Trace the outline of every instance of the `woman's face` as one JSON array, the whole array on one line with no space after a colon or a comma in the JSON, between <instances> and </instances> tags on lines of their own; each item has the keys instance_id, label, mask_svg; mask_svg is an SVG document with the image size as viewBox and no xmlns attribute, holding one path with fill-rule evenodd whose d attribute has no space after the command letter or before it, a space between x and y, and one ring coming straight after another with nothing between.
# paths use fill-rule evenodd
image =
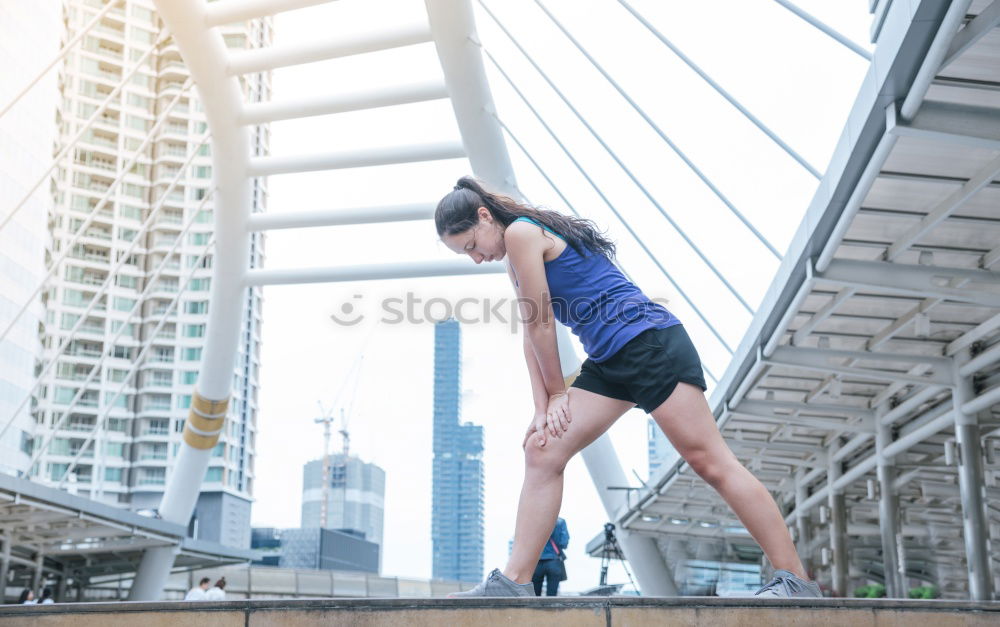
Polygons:
<instances>
[{"instance_id":1,"label":"woman's face","mask_svg":"<svg viewBox=\"0 0 1000 627\"><path fill-rule=\"evenodd\" d=\"M480 207L478 211L479 221L477 225L461 233L450 235L445 235L440 239L448 248L457 254L470 256L478 264L483 262L498 261L505 257L506 251L503 236L503 227L496 221L485 207Z\"/></svg>"}]
</instances>

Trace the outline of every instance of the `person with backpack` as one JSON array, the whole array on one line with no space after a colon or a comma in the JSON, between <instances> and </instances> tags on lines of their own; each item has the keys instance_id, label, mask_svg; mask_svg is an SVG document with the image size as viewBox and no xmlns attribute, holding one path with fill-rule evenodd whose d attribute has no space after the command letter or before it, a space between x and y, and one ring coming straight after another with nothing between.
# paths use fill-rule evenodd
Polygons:
<instances>
[{"instance_id":1,"label":"person with backpack","mask_svg":"<svg viewBox=\"0 0 1000 627\"><path fill-rule=\"evenodd\" d=\"M569 536L566 521L560 516L542 552L534 573L532 580L536 596L542 596L543 581L546 585L546 596L557 596L560 583L568 578L565 566L566 555L564 550L568 547Z\"/></svg>"}]
</instances>

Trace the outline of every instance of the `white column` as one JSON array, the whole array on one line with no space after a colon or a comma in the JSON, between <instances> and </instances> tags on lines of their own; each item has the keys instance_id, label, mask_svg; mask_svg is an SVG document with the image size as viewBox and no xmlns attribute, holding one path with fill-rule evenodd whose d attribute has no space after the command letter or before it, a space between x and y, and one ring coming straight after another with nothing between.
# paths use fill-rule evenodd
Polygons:
<instances>
[{"instance_id":1,"label":"white column","mask_svg":"<svg viewBox=\"0 0 1000 627\"><path fill-rule=\"evenodd\" d=\"M239 123L244 100L238 81L226 73L227 50L221 36L205 27L206 3L201 0L154 0L157 10L178 46L199 92L212 136L212 152L215 193L215 250L210 292L210 309L200 370L178 455L173 464L158 512L163 519L186 527L193 512L213 448L224 428L237 352L250 250L250 234L245 225L250 212L249 131ZM129 595L129 600L154 600L159 598L173 564L176 546L149 549L145 552Z\"/></svg>"},{"instance_id":2,"label":"white column","mask_svg":"<svg viewBox=\"0 0 1000 627\"><path fill-rule=\"evenodd\" d=\"M795 499L796 513L796 525L798 538L797 549L807 575L813 577L813 563L811 552L812 531L810 521L810 509L804 506L804 502L808 498L807 487L803 479L805 473L801 469L797 472L796 479Z\"/></svg>"},{"instance_id":3,"label":"white column","mask_svg":"<svg viewBox=\"0 0 1000 627\"><path fill-rule=\"evenodd\" d=\"M828 482L831 487L828 494L828 501L830 509L829 531L832 556L831 573L831 585L835 596L844 597L849 596L847 588L849 571L846 530L846 500L843 491L831 488L837 479L842 475L842 462L838 460L833 460L831 452L831 459L829 463Z\"/></svg>"},{"instance_id":4,"label":"white column","mask_svg":"<svg viewBox=\"0 0 1000 627\"><path fill-rule=\"evenodd\" d=\"M892 441L891 427L881 424L881 411L876 416L876 465L879 488L879 517L886 595L890 598L905 598L904 579L901 575L897 539L899 531L899 498L894 484L897 475L894 458L885 455L884 450Z\"/></svg>"},{"instance_id":5,"label":"white column","mask_svg":"<svg viewBox=\"0 0 1000 627\"><path fill-rule=\"evenodd\" d=\"M955 358L953 398L956 437L958 446L958 473L968 574L969 595L972 600L981 601L991 600L993 591L990 563L988 520L986 513L985 485L979 424L977 413L963 411L963 406L976 396L971 373L964 377L959 371L959 366L970 359L969 351L965 349Z\"/></svg>"},{"instance_id":6,"label":"white column","mask_svg":"<svg viewBox=\"0 0 1000 627\"><path fill-rule=\"evenodd\" d=\"M678 590L662 554L653 537L634 533L618 527L616 535L625 557L632 569L644 596L678 596ZM628 485L628 481L619 461L609 436L605 433L581 452L583 459L610 521L616 522L619 514L626 504L626 490L609 490L610 485L619 487ZM581 362L570 342L569 331L560 323L557 327L557 344L564 377L568 385L579 372Z\"/></svg>"},{"instance_id":7,"label":"white column","mask_svg":"<svg viewBox=\"0 0 1000 627\"><path fill-rule=\"evenodd\" d=\"M44 580L43 574L44 554L39 550L36 554L34 562L34 571L32 581L32 588L38 596L41 592L40 588Z\"/></svg>"},{"instance_id":8,"label":"white column","mask_svg":"<svg viewBox=\"0 0 1000 627\"><path fill-rule=\"evenodd\" d=\"M11 556L11 535L0 535L0 541L3 545L0 554L0 603L4 602L4 596L6 592L8 574Z\"/></svg>"}]
</instances>

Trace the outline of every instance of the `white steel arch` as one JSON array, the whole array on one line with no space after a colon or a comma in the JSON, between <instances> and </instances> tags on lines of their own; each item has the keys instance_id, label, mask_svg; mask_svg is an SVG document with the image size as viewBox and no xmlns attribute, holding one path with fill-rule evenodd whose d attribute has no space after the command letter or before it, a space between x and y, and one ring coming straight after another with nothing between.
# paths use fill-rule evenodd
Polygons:
<instances>
[{"instance_id":1,"label":"white steel arch","mask_svg":"<svg viewBox=\"0 0 1000 627\"><path fill-rule=\"evenodd\" d=\"M213 26L240 19L248 19L320 3L315 0L242 2L226 0L207 5L201 0L157 0L156 6L175 39L204 102L212 140L215 181L215 253L210 312L203 359L181 448L158 511L163 519L184 525L190 519L213 447L223 431L237 349L243 292L248 285L280 284L503 272L504 268L440 262L292 270L252 270L248 267L250 235L255 230L430 218L430 206L401 206L278 216L251 216L249 198L252 176L398 163L467 156L476 175L506 195L519 196L503 137L496 119L476 38L471 7L467 1L426 0L430 31L409 30L371 37L359 36L355 41L300 45L295 48L256 50L231 56ZM251 157L247 124L441 98L450 97L462 138L462 146L446 144L403 146L390 150L309 155L287 158ZM238 81L239 74L411 44L432 39L435 43L445 77L446 89L433 85L403 85L395 91L318 97L310 102L244 104ZM645 593L671 596L678 591L651 537L622 531L619 539ZM584 458L610 518L625 505L623 496L606 489L627 482L607 434L584 451ZM157 599L173 564L175 549L166 547L147 550L129 594L131 600ZM566 380L574 379L582 362L570 345L566 329L561 329L558 344Z\"/></svg>"},{"instance_id":2,"label":"white steel arch","mask_svg":"<svg viewBox=\"0 0 1000 627\"><path fill-rule=\"evenodd\" d=\"M956 216L959 207L996 192L1000 161L993 153L960 179L883 168L902 145L934 168L938 154L913 150L930 141L1000 154L996 106L970 99L969 90L995 91L1000 82L962 78L985 48L995 54L1000 2L924 0L907 4L872 1L873 38L907 39L898 59L892 45L879 50L862 94L873 96L871 120L852 113L846 139L869 141L864 162L839 150L804 226L823 225L815 237L793 243L804 252L784 263L777 294L770 294L716 392L720 426L734 435L733 449L779 491L806 559L822 544L812 512L830 529L831 577L840 591L847 581L848 538L881 535L881 558L866 544L853 549L867 565L882 561L882 575L893 593L903 593L909 548L902 537L924 533L900 517L899 508L919 514L919 507L899 504L908 482L929 473L934 478L949 473L905 466L917 454L933 459L941 447L946 466L957 465L957 491L939 482L923 482L922 499L961 497L971 597L992 595L987 530L995 521L976 488L984 475L980 458L991 464L992 443L980 450L977 434L995 426L1000 387L999 297L994 288L1000 247L979 250L953 238L948 229L965 220L979 220L980 236L996 231L995 215ZM250 215L255 177L465 157L477 176L504 193L521 198L504 139L505 132L556 188L495 111L481 55L487 52L477 37L469 0L425 0L429 27L388 28L343 39L230 53L215 27L331 1L322 0L154 0L201 94L210 130L215 181L215 250L209 319L201 366L181 446L158 513L165 521L187 525L213 448L225 428L246 289L254 286L503 272L502 268L438 261L297 269L251 269L254 234L274 229L427 220L434 211L429 203ZM679 462L628 502L625 476L606 435L583 452L584 459L645 595L677 594L659 539L679 536L670 525L686 524L688 538L728 533L737 523L717 511ZM251 155L250 125L444 99L452 105L462 140L275 158ZM245 103L240 82L250 73L433 41L445 79L351 93L315 94L304 100ZM873 183L897 185L901 198L915 183L954 187L925 212L862 205ZM148 549L131 590L131 599L157 599L177 549L166 546ZM815 171L623 0L618 2L750 121L814 175ZM849 513L876 509L845 505L845 495L868 475L868 501L879 491L877 524L848 521ZM955 305L966 308L935 326L966 328L941 351L926 338L930 315ZM868 331L873 307L894 307L907 299L920 301L877 332ZM774 1L863 57L867 53L788 1ZM558 347L567 382L578 373L580 362L561 327ZM935 263L934 255L977 256L978 268ZM909 86L903 93L867 93L882 80ZM842 168L857 179L835 190L826 180ZM864 256L864 248L884 247L878 262ZM687 158L683 159L710 189L715 187ZM896 338L912 325L916 338ZM88 26L117 5L111 1ZM562 26L581 54L597 65ZM826 438L820 452L809 438ZM930 561L913 551L913 563ZM628 96L597 66L622 96ZM912 220L901 229L892 220Z\"/></svg>"}]
</instances>

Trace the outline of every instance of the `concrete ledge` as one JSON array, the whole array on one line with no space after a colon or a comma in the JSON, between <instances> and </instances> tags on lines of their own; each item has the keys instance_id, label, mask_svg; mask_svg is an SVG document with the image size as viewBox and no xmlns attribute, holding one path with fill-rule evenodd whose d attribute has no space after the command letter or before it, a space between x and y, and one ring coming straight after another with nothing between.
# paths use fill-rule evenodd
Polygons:
<instances>
[{"instance_id":1,"label":"concrete ledge","mask_svg":"<svg viewBox=\"0 0 1000 627\"><path fill-rule=\"evenodd\" d=\"M770 627L781 625L895 627L930 625L937 627L982 627L1000 624L1000 602L990 602L835 599L792 600L701 597L656 598L602 597L527 598L523 599L336 599L254 600L215 602L136 602L69 604L0 607L0 627L121 627L137 625L163 627L177 623L213 627L286 627L353 626L374 627L404 625L434 627L512 625L567 625L587 627L642 627L654 625Z\"/></svg>"}]
</instances>

